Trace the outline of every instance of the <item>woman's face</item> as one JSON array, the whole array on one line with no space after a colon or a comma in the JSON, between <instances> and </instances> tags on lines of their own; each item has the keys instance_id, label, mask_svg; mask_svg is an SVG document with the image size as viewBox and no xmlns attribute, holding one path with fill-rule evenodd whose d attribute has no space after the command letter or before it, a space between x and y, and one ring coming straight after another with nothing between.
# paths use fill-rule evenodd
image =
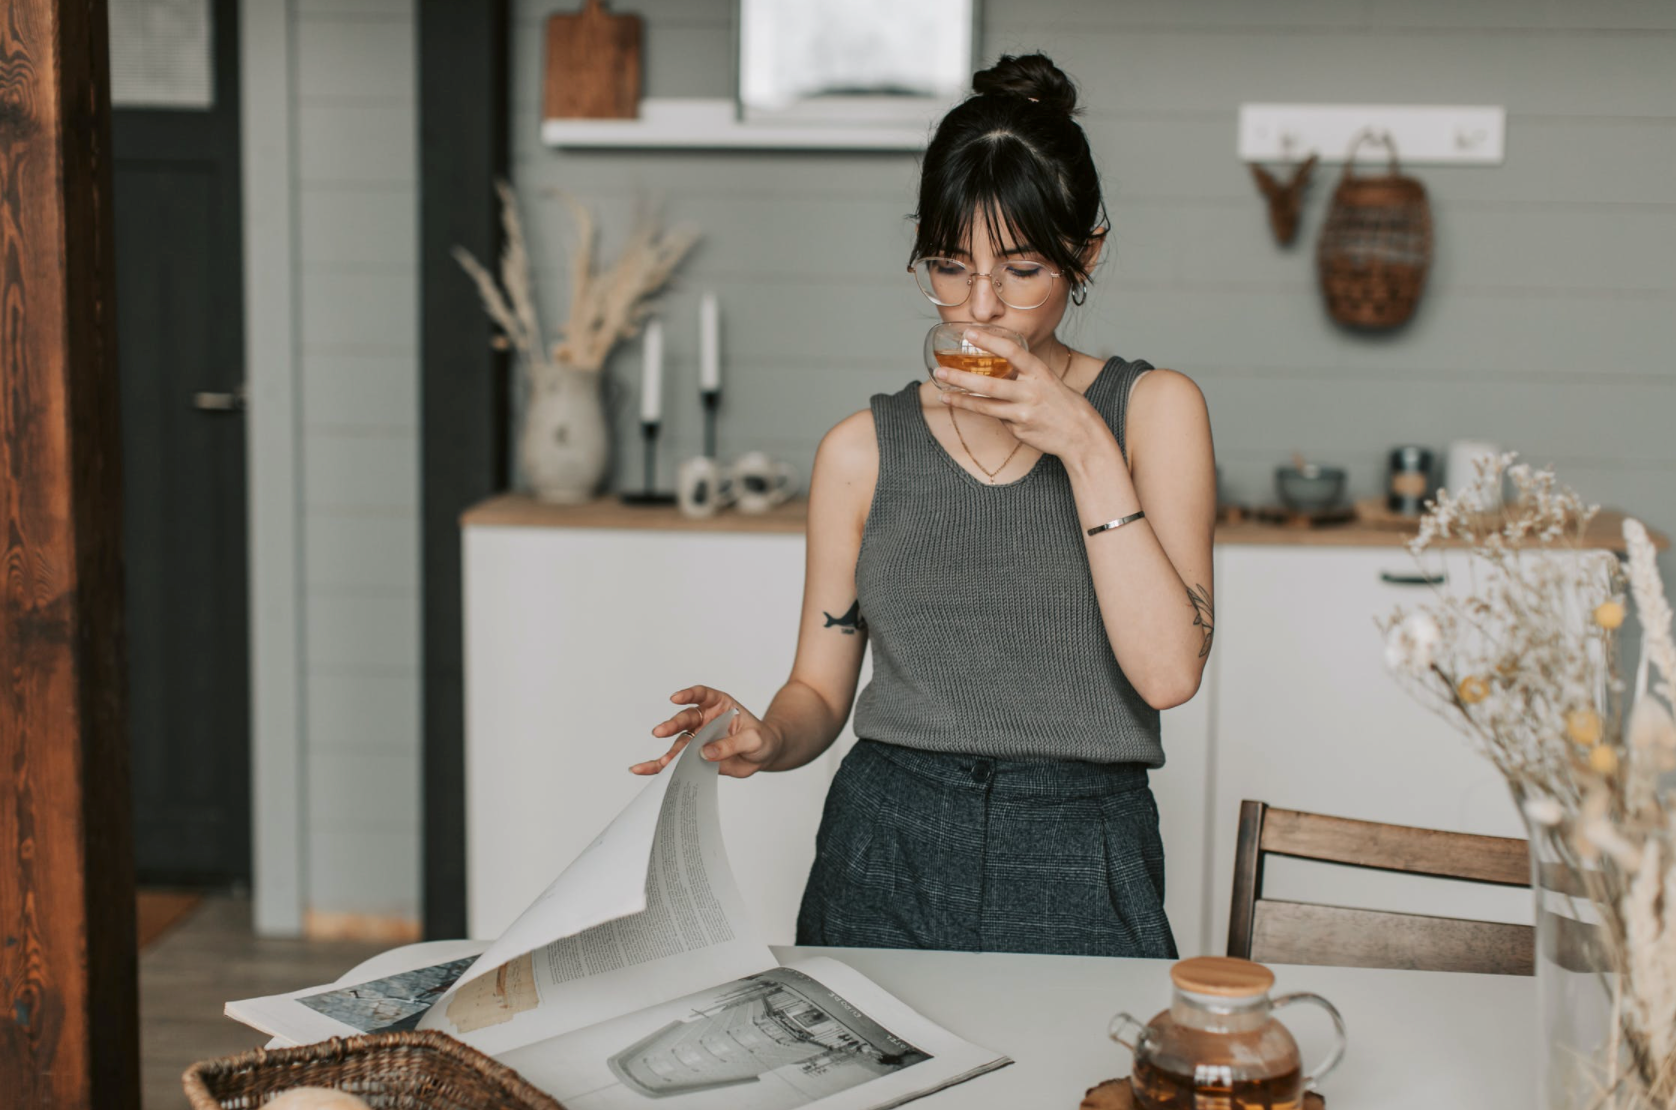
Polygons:
<instances>
[{"instance_id":1,"label":"woman's face","mask_svg":"<svg viewBox=\"0 0 1676 1110\"><path fill-rule=\"evenodd\" d=\"M1038 351L1057 329L1068 305L1071 281L1068 274L1051 279L1051 288L1046 301L1034 308L1020 309L1009 306L1000 299L993 281L988 277L974 276L966 302L952 307L936 306L943 321L969 321L1000 326L1023 335L1032 351ZM1003 231L1001 242L992 241L982 215L972 221L972 235L967 248L951 255L976 275L1002 276L1006 268L1045 267L1049 273L1057 269L1032 244L1015 242L1010 232Z\"/></svg>"}]
</instances>

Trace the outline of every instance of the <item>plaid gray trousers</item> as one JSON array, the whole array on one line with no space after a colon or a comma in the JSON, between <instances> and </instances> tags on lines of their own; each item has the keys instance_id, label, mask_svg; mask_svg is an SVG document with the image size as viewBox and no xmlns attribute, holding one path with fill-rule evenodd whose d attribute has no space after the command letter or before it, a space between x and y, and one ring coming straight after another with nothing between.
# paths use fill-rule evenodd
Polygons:
<instances>
[{"instance_id":1,"label":"plaid gray trousers","mask_svg":"<svg viewBox=\"0 0 1676 1110\"><path fill-rule=\"evenodd\" d=\"M862 739L845 758L829 792L816 842L816 856L798 915L797 944L817 945L1172 958L1178 955L1163 907L1164 863L1157 812L1144 767L1134 764L1096 764L1058 760L1020 761L928 752Z\"/></svg>"}]
</instances>

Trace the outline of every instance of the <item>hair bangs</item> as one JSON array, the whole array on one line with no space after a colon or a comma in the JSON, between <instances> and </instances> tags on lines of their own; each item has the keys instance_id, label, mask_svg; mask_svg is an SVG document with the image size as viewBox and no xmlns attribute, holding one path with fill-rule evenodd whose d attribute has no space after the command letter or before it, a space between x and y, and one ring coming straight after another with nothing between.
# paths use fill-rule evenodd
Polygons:
<instances>
[{"instance_id":1,"label":"hair bangs","mask_svg":"<svg viewBox=\"0 0 1676 1110\"><path fill-rule=\"evenodd\" d=\"M971 251L974 234L980 226L998 252L1005 245L1032 250L1074 281L1086 280L1081 257L1087 242L1067 242L1060 230L1064 226L1068 197L1057 195L1058 175L1041 165L1035 151L1017 135L1000 131L982 135L952 151L940 173L924 178L920 203L920 220L914 248L915 257L954 255Z\"/></svg>"}]
</instances>

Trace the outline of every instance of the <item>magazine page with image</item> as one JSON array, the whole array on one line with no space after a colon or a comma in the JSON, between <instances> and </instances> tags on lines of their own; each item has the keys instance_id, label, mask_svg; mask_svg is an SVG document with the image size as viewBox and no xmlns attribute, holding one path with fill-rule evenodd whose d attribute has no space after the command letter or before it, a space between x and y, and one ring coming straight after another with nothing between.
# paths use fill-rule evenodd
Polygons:
<instances>
[{"instance_id":1,"label":"magazine page with image","mask_svg":"<svg viewBox=\"0 0 1676 1110\"><path fill-rule=\"evenodd\" d=\"M499 1059L573 1110L647 1110L656 1105L688 1110L883 1110L1008 1065L1011 1059L962 1040L916 1013L844 963L821 956L760 972L501 1055Z\"/></svg>"},{"instance_id":2,"label":"magazine page with image","mask_svg":"<svg viewBox=\"0 0 1676 1110\"><path fill-rule=\"evenodd\" d=\"M703 744L726 731L732 714L708 723L677 759L651 782L496 941L416 944L381 957L378 977L226 1004L227 1015L291 1043L414 1028L444 1031L512 1067L575 1110L671 1104L681 1110L728 1106L748 1110L818 1106L825 1110L873 1110L898 1104L1012 1062L942 1030L838 960L813 959L782 968L754 930L737 890L720 835L716 766L697 754Z\"/></svg>"}]
</instances>

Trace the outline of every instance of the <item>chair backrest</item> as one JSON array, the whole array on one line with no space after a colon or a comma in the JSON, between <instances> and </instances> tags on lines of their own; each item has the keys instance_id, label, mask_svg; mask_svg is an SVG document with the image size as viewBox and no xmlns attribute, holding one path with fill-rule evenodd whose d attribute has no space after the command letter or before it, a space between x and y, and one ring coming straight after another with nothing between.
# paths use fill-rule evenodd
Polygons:
<instances>
[{"instance_id":1,"label":"chair backrest","mask_svg":"<svg viewBox=\"0 0 1676 1110\"><path fill-rule=\"evenodd\" d=\"M1406 827L1274 808L1249 799L1241 805L1227 954L1262 962L1434 970L1528 975L1534 972L1534 929L1529 926L1264 899L1263 888L1264 858L1275 855L1506 887L1529 887L1531 869L1525 840Z\"/></svg>"}]
</instances>

